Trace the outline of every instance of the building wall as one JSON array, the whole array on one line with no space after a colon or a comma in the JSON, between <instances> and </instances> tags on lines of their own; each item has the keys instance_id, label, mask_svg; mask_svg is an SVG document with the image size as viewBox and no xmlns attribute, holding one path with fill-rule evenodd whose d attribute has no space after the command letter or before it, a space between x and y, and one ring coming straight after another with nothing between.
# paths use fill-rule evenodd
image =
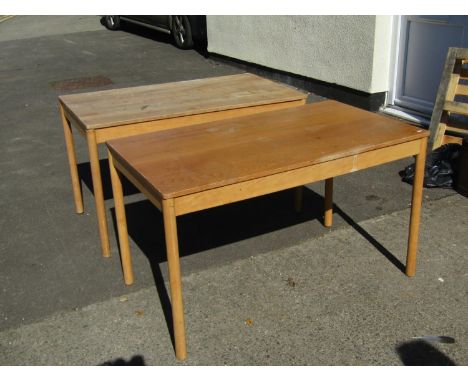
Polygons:
<instances>
[{"instance_id":1,"label":"building wall","mask_svg":"<svg viewBox=\"0 0 468 382\"><path fill-rule=\"evenodd\" d=\"M370 93L388 91L388 78L390 57L391 31L391 16L349 16L207 16L208 51L241 60L331 83Z\"/></svg>"}]
</instances>

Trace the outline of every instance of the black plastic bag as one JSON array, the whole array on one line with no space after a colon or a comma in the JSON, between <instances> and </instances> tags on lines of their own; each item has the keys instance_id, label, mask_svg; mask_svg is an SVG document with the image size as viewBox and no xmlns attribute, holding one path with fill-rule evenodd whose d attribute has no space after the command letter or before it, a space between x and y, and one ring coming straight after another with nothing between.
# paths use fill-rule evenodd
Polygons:
<instances>
[{"instance_id":1,"label":"black plastic bag","mask_svg":"<svg viewBox=\"0 0 468 382\"><path fill-rule=\"evenodd\" d=\"M453 188L457 178L457 169L458 159L460 155L461 145L452 143L444 145L433 151L427 156L425 167L424 181L423 186L429 188ZM415 163L413 163L400 172L403 181L410 184L413 184Z\"/></svg>"}]
</instances>

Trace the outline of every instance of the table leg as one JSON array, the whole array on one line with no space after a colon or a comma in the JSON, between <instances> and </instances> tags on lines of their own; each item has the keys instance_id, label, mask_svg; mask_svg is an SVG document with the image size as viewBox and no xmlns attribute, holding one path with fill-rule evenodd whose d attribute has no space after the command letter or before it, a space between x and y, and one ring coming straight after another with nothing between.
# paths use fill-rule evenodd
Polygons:
<instances>
[{"instance_id":1,"label":"table leg","mask_svg":"<svg viewBox=\"0 0 468 382\"><path fill-rule=\"evenodd\" d=\"M415 174L413 183L412 198L410 221L406 266L406 275L410 277L414 276L416 268L416 260L418 241L421 209L423 189L424 173L427 145L427 138L422 138L421 143L420 150L418 155L416 155Z\"/></svg>"},{"instance_id":2,"label":"table leg","mask_svg":"<svg viewBox=\"0 0 468 382\"><path fill-rule=\"evenodd\" d=\"M122 185L120 176L114 165L112 154L108 150L108 157L111 177L113 193L115 208L118 234L122 267L125 285L130 285L134 283L134 278L131 255L130 250L128 236L124 201Z\"/></svg>"},{"instance_id":3,"label":"table leg","mask_svg":"<svg viewBox=\"0 0 468 382\"><path fill-rule=\"evenodd\" d=\"M176 357L181 360L185 359L187 355L186 349L185 332L183 304L181 283L180 264L178 247L177 228L176 218L173 199L166 199L162 201L162 205L167 253L168 267L170 283L171 299Z\"/></svg>"},{"instance_id":4,"label":"table leg","mask_svg":"<svg viewBox=\"0 0 468 382\"><path fill-rule=\"evenodd\" d=\"M98 222L102 253L104 257L110 257L110 249L107 224L104 199L101 174L99 162L98 149L94 130L89 130L86 137L88 145L90 160L94 195Z\"/></svg>"},{"instance_id":5,"label":"table leg","mask_svg":"<svg viewBox=\"0 0 468 382\"><path fill-rule=\"evenodd\" d=\"M60 112L61 117L64 131L65 140L70 172L72 184L72 188L74 197L75 208L76 212L80 214L84 212L82 195L80 182L77 165L75 149L71 123L69 121L66 117L63 108L61 104L59 104Z\"/></svg>"},{"instance_id":6,"label":"table leg","mask_svg":"<svg viewBox=\"0 0 468 382\"><path fill-rule=\"evenodd\" d=\"M328 228L332 226L333 216L333 178L329 178L325 180L325 192L324 215L324 226Z\"/></svg>"},{"instance_id":7,"label":"table leg","mask_svg":"<svg viewBox=\"0 0 468 382\"><path fill-rule=\"evenodd\" d=\"M299 213L302 209L303 191L303 186L298 186L300 187L296 187L295 192L295 211Z\"/></svg>"}]
</instances>

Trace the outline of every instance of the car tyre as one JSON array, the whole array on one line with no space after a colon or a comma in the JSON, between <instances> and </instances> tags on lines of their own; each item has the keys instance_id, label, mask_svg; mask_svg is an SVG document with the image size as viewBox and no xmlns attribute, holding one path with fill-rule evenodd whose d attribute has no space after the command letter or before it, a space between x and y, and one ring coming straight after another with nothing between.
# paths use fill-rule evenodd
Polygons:
<instances>
[{"instance_id":1,"label":"car tyre","mask_svg":"<svg viewBox=\"0 0 468 382\"><path fill-rule=\"evenodd\" d=\"M105 16L104 19L104 24L107 29L112 30L116 30L120 29L120 17L118 16Z\"/></svg>"},{"instance_id":2,"label":"car tyre","mask_svg":"<svg viewBox=\"0 0 468 382\"><path fill-rule=\"evenodd\" d=\"M190 22L187 16L173 16L172 21L172 26L171 31L174 42L177 47L183 49L188 49L194 46L192 35L192 32Z\"/></svg>"}]
</instances>

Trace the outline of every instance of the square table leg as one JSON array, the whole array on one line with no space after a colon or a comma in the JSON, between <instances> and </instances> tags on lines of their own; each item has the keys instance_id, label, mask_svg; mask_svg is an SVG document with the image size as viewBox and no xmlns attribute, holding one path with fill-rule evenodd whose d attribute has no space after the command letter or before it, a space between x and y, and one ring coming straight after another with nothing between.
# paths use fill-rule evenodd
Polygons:
<instances>
[{"instance_id":1,"label":"square table leg","mask_svg":"<svg viewBox=\"0 0 468 382\"><path fill-rule=\"evenodd\" d=\"M108 158L110 170L112 185L115 207L120 253L125 285L131 285L134 281L134 276L129 244L125 210L123 191L120 175L114 165L112 154L108 151Z\"/></svg>"},{"instance_id":2,"label":"square table leg","mask_svg":"<svg viewBox=\"0 0 468 382\"><path fill-rule=\"evenodd\" d=\"M295 188L295 195L294 199L295 211L299 213L302 209L303 195L303 186L300 186Z\"/></svg>"},{"instance_id":3,"label":"square table leg","mask_svg":"<svg viewBox=\"0 0 468 382\"><path fill-rule=\"evenodd\" d=\"M90 159L92 177L93 189L98 220L99 234L100 236L102 253L104 257L110 257L110 249L107 223L102 183L97 144L96 137L94 130L89 130L86 135Z\"/></svg>"},{"instance_id":4,"label":"square table leg","mask_svg":"<svg viewBox=\"0 0 468 382\"><path fill-rule=\"evenodd\" d=\"M325 192L324 215L324 226L329 228L332 226L333 218L333 178L329 178L325 180Z\"/></svg>"},{"instance_id":5,"label":"square table leg","mask_svg":"<svg viewBox=\"0 0 468 382\"><path fill-rule=\"evenodd\" d=\"M173 199L162 200L162 209L164 224L170 287L174 336L176 357L183 361L187 356L185 334L184 311L182 293L180 265L178 246L177 228L176 217ZM133 283L134 279L131 256L129 245L122 185L121 180L121 176L115 166L113 157L110 151L108 151L109 162L115 206L120 252L125 283L129 285Z\"/></svg>"},{"instance_id":6,"label":"square table leg","mask_svg":"<svg viewBox=\"0 0 468 382\"><path fill-rule=\"evenodd\" d=\"M78 172L74 142L71 124L65 115L62 105L59 105L61 118L63 126L67 153L72 184L72 187L76 212L80 214L84 212L82 195L80 181L79 177Z\"/></svg>"},{"instance_id":7,"label":"square table leg","mask_svg":"<svg viewBox=\"0 0 468 382\"><path fill-rule=\"evenodd\" d=\"M170 285L172 312L176 357L183 361L187 356L185 334L184 314L182 292L181 281L180 264L178 246L177 228L176 217L174 206L174 199L166 199L162 201L162 208L164 224L166 244L168 266Z\"/></svg>"},{"instance_id":8,"label":"square table leg","mask_svg":"<svg viewBox=\"0 0 468 382\"><path fill-rule=\"evenodd\" d=\"M420 152L416 155L415 174L413 184L411 209L409 233L406 264L406 275L410 277L414 276L416 268L416 260L419 232L420 218L422 201L424 174L427 145L427 138L423 138L421 141Z\"/></svg>"}]
</instances>

